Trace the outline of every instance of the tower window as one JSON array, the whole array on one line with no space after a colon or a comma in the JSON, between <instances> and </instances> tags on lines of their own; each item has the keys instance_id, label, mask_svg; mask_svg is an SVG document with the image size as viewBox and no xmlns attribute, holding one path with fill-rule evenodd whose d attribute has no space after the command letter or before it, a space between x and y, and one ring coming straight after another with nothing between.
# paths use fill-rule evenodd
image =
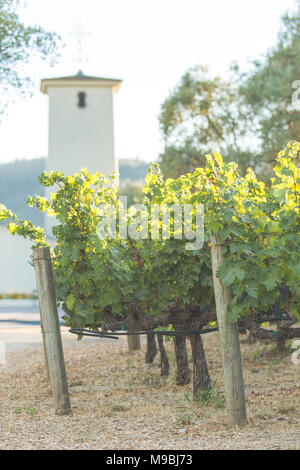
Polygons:
<instances>
[{"instance_id":1,"label":"tower window","mask_svg":"<svg viewBox=\"0 0 300 470\"><path fill-rule=\"evenodd\" d=\"M85 108L86 106L86 93L84 92L79 92L78 95L78 107L81 108Z\"/></svg>"}]
</instances>

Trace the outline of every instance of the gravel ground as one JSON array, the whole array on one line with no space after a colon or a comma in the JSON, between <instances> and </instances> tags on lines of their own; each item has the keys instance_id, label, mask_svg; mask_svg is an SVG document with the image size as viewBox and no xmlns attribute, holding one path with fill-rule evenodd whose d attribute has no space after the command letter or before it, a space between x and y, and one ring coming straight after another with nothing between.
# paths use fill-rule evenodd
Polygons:
<instances>
[{"instance_id":1,"label":"gravel ground","mask_svg":"<svg viewBox=\"0 0 300 470\"><path fill-rule=\"evenodd\" d=\"M300 449L300 399L299 367L291 362L291 354L280 356L271 351L272 345L257 343L250 345L241 336L245 385L249 425L242 430L226 428L226 411L223 405L223 387L218 338L216 333L203 337L212 381L216 381L215 396L204 406L191 401L192 392L190 384L179 388L174 381L174 355L171 341L166 343L172 373L167 379L160 377L158 358L150 366L144 363L145 340L142 341L142 350L132 355L128 355L126 340L93 342L84 340L79 342L64 341L64 349L73 415L63 417L54 415L51 394L45 371L42 347L37 344L34 349L8 351L6 365L0 365L1 378L0 391L1 395L0 412L0 449L107 449L111 450L132 449L166 450L223 449Z\"/></svg>"}]
</instances>

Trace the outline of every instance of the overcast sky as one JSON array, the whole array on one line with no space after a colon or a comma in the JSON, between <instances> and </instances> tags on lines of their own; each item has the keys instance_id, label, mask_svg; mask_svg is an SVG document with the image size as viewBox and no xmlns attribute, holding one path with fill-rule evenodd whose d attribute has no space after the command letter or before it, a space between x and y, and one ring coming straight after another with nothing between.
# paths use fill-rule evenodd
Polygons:
<instances>
[{"instance_id":1,"label":"overcast sky","mask_svg":"<svg viewBox=\"0 0 300 470\"><path fill-rule=\"evenodd\" d=\"M27 67L34 81L33 97L21 98L17 95L0 121L0 162L12 161L17 158L34 158L47 155L48 139L48 98L39 91L41 78L75 74L78 70L77 53L77 40L71 32L77 29L78 21L88 34L83 38L83 50L86 61L81 65L85 74L124 79L123 83L115 98L115 133L116 153L119 158L138 158L150 161L156 160L162 145L158 122L160 105L188 68L199 63L208 65L213 73L224 76L232 60L243 64L258 57L274 44L280 23L280 16L294 4L292 0L91 0L29 0L21 2L20 16L27 24L38 24L61 35L66 46L58 64L53 68L46 64L34 62Z\"/></svg>"}]
</instances>

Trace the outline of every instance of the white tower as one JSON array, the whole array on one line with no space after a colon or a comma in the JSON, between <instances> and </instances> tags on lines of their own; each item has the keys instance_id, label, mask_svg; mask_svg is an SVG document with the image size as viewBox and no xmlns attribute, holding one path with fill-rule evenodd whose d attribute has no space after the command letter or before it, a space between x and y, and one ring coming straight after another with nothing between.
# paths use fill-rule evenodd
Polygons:
<instances>
[{"instance_id":1,"label":"white tower","mask_svg":"<svg viewBox=\"0 0 300 470\"><path fill-rule=\"evenodd\" d=\"M114 152L113 105L113 94L120 88L121 80L85 76L81 71L74 76L41 80L41 91L49 96L49 149L47 165L48 170L59 170L67 174L71 174L86 166L89 171L97 171L107 174L112 171L117 171L118 167Z\"/></svg>"},{"instance_id":2,"label":"white tower","mask_svg":"<svg viewBox=\"0 0 300 470\"><path fill-rule=\"evenodd\" d=\"M107 175L113 171L118 173L118 162L115 156L114 147L113 102L113 95L119 89L122 80L88 76L79 71L78 75L58 78L42 79L41 84L41 91L49 96L49 136L47 170L61 171L65 174L70 175L85 167L91 172L97 171ZM46 229L50 235L50 226L47 220Z\"/></svg>"}]
</instances>

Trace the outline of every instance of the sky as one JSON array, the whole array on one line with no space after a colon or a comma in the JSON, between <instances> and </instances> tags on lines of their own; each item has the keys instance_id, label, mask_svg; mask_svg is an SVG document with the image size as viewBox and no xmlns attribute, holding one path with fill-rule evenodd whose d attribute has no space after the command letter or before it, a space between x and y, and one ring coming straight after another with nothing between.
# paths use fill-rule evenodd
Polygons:
<instances>
[{"instance_id":1,"label":"sky","mask_svg":"<svg viewBox=\"0 0 300 470\"><path fill-rule=\"evenodd\" d=\"M234 60L245 67L275 43L280 24L280 16L294 5L294 0L117 0L111 1L103 0L21 0L20 16L26 24L37 24L60 35L65 45L58 63L54 66L35 60L25 66L34 82L33 96L21 97L16 91L5 114L0 117L0 163L23 158L30 159L48 155L48 97L40 92L40 80L44 78L76 74L79 68L77 38L71 33L77 30L79 22L86 33L82 40L83 61L81 67L85 74L122 79L123 83L115 98L115 145L117 158L139 158L148 162L156 160L163 147L158 118L161 105L187 69L197 64L208 65L212 74L225 77L229 66Z\"/></svg>"}]
</instances>

